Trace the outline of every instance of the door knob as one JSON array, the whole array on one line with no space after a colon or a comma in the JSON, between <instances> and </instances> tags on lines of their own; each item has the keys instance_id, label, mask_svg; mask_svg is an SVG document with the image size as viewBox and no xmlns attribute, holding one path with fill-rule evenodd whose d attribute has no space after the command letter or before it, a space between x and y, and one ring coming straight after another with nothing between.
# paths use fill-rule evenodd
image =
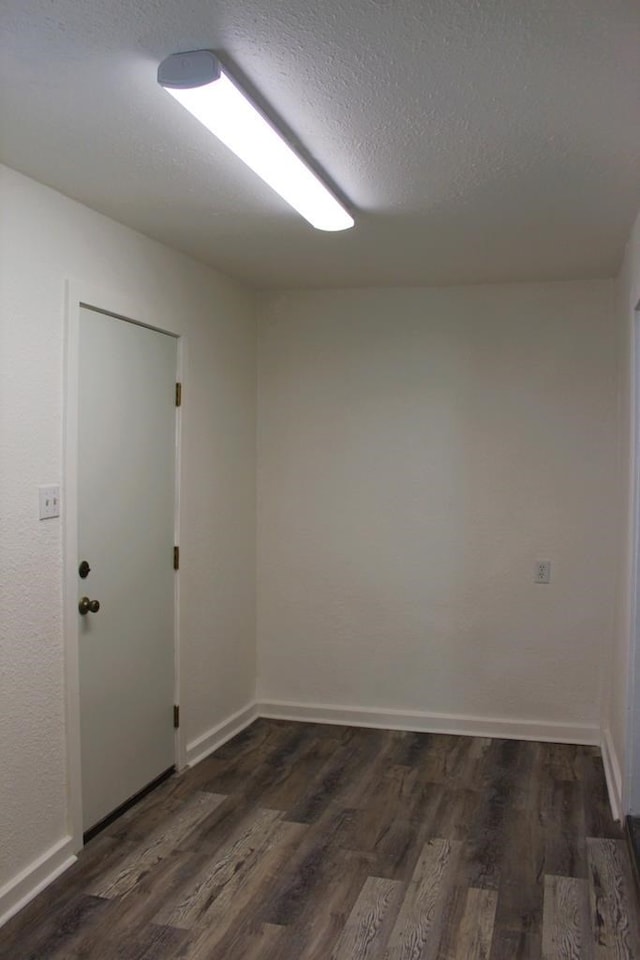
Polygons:
<instances>
[{"instance_id":1,"label":"door knob","mask_svg":"<svg viewBox=\"0 0 640 960\"><path fill-rule=\"evenodd\" d=\"M97 613L100 608L100 604L98 600L91 600L85 596L79 602L78 609L79 607L79 613L83 616L90 612L93 613Z\"/></svg>"}]
</instances>

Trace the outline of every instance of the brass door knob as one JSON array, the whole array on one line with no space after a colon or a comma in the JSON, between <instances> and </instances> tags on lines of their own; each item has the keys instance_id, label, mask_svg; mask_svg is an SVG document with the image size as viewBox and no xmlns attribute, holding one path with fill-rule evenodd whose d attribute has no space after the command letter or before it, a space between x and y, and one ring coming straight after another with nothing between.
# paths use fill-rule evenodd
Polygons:
<instances>
[{"instance_id":1,"label":"brass door knob","mask_svg":"<svg viewBox=\"0 0 640 960\"><path fill-rule=\"evenodd\" d=\"M98 600L91 600L85 596L79 602L78 609L79 607L79 613L83 616L90 612L93 613L97 613L100 608L100 604Z\"/></svg>"}]
</instances>

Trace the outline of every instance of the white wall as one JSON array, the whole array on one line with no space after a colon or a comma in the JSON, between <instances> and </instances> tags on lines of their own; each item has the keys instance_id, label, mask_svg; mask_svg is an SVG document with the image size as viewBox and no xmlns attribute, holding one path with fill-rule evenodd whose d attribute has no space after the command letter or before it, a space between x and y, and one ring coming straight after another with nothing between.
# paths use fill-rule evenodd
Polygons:
<instances>
[{"instance_id":1,"label":"white wall","mask_svg":"<svg viewBox=\"0 0 640 960\"><path fill-rule=\"evenodd\" d=\"M637 225L620 289L628 292L624 323L613 324L611 282L456 288L289 293L265 296L260 349L260 416L259 693L264 700L446 715L528 729L590 738L598 725L603 652L610 669L604 715L619 754L623 758L628 629L619 621L613 641L615 591L628 583L628 568L618 564L624 460L624 419L630 386L616 394L633 297L640 296L640 231ZM195 741L253 698L255 669L255 303L248 292L211 270L7 169L0 168L0 759L0 889L44 854L69 832L64 723L61 521L38 522L36 486L62 479L64 282L67 278L154 306L188 342L183 445L182 587L183 715L187 742ZM553 583L542 588L531 583L536 558L553 560Z\"/></svg>"},{"instance_id":2,"label":"white wall","mask_svg":"<svg viewBox=\"0 0 640 960\"><path fill-rule=\"evenodd\" d=\"M0 168L0 588L2 592L0 662L2 698L0 737L0 889L68 833L63 677L61 521L37 521L37 484L62 480L63 352L65 278L110 291L156 310L159 320L187 338L187 363L183 414L182 531L182 698L186 740L192 741L253 699L255 670L255 338L254 301L248 293L205 266L163 247L6 168Z\"/></svg>"},{"instance_id":3,"label":"white wall","mask_svg":"<svg viewBox=\"0 0 640 960\"><path fill-rule=\"evenodd\" d=\"M291 702L426 715L427 728L436 714L470 718L467 723L435 722L450 728L598 738L603 652L612 641L619 532L619 482L617 384L620 341L612 333L613 282L589 282L435 289L391 289L284 293L268 296L259 335L258 628L258 694L286 716ZM551 559L554 579L547 587L532 583L535 559Z\"/></svg>"},{"instance_id":4,"label":"white wall","mask_svg":"<svg viewBox=\"0 0 640 960\"><path fill-rule=\"evenodd\" d=\"M620 547L616 628L606 661L606 685L602 723L604 733L605 759L610 768L610 781L622 810L640 815L640 644L635 639L636 625L632 623L636 587L633 581L634 561L634 476L636 469L634 431L637 427L634 414L634 313L640 302L640 214L630 235L616 290L616 325L623 344L619 394L622 465L620 502L623 534ZM628 734L633 730L635 735L631 739Z\"/></svg>"}]
</instances>

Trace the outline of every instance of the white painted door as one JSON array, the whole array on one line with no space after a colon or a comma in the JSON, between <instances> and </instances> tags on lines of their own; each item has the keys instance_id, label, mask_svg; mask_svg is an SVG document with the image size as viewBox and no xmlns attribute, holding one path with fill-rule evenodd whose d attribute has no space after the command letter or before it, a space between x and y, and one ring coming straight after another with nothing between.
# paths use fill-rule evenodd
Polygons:
<instances>
[{"instance_id":1,"label":"white painted door","mask_svg":"<svg viewBox=\"0 0 640 960\"><path fill-rule=\"evenodd\" d=\"M85 307L80 310L79 341L78 442L78 562L86 561L91 568L86 578L77 577L78 600L85 596L100 603L98 612L78 613L83 830L88 830L174 764L173 702L174 698L174 584L173 557L174 532L177 340L171 336Z\"/></svg>"}]
</instances>

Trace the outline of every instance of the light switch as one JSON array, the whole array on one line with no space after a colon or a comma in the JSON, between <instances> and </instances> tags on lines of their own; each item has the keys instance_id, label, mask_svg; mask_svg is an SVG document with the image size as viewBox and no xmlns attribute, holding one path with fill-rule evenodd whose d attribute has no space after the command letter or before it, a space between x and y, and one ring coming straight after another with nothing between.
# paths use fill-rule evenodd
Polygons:
<instances>
[{"instance_id":1,"label":"light switch","mask_svg":"<svg viewBox=\"0 0 640 960\"><path fill-rule=\"evenodd\" d=\"M39 516L40 520L59 517L60 515L60 489L59 485L39 486Z\"/></svg>"}]
</instances>

